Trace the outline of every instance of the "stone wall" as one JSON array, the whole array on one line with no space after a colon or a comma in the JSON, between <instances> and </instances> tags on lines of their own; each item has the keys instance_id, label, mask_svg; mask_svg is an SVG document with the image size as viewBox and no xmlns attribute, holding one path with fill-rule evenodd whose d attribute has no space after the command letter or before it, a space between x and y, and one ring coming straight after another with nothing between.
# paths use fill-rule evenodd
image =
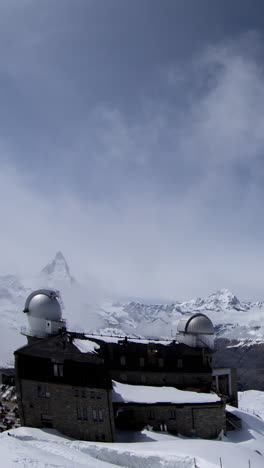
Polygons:
<instances>
[{"instance_id":1,"label":"stone wall","mask_svg":"<svg viewBox=\"0 0 264 468\"><path fill-rule=\"evenodd\" d=\"M77 439L86 440L97 440L114 441L115 435L112 405L109 404L110 398L109 390L83 387L76 387L60 384L43 383L30 380L19 380L17 384L17 391L19 411L22 424L31 427L53 427L64 434Z\"/></svg>"},{"instance_id":2,"label":"stone wall","mask_svg":"<svg viewBox=\"0 0 264 468\"><path fill-rule=\"evenodd\" d=\"M148 425L157 430L164 430L176 434L180 434L187 437L195 436L207 439L216 438L222 430L226 429L225 407L222 403L208 404L185 404L187 405L159 404L152 405L146 404L134 404L114 403L114 412L116 416L116 427L121 429L125 427L138 430Z\"/></svg>"}]
</instances>

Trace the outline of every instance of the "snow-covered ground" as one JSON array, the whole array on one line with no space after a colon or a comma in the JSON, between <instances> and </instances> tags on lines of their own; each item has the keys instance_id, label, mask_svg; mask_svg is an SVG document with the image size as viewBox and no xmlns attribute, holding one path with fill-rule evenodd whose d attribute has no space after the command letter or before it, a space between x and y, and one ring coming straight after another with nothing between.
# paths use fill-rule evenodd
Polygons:
<instances>
[{"instance_id":1,"label":"snow-covered ground","mask_svg":"<svg viewBox=\"0 0 264 468\"><path fill-rule=\"evenodd\" d=\"M55 431L46 429L20 428L11 430L0 434L0 444L1 466L8 468L14 467L37 468L77 468L81 467L94 468L112 468L116 467L137 468L194 468L196 463L197 468L215 468L220 467L220 457L224 468L248 468L250 459L251 468L264 468L264 421L255 416L231 407L227 409L240 417L243 421L242 430L229 432L227 437L223 436L221 440L215 440L189 439L146 430L139 433L123 432L119 434L119 441L115 443L99 443L79 441L64 437Z\"/></svg>"},{"instance_id":2,"label":"snow-covered ground","mask_svg":"<svg viewBox=\"0 0 264 468\"><path fill-rule=\"evenodd\" d=\"M248 390L243 392L238 392L238 396L239 408L257 416L261 417L264 421L264 392L262 391L252 390Z\"/></svg>"}]
</instances>

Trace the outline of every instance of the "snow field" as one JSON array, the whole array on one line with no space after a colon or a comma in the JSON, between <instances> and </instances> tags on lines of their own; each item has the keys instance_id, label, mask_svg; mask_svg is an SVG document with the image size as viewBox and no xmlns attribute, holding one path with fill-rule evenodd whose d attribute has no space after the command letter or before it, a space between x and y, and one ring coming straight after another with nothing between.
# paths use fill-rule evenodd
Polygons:
<instances>
[{"instance_id":1,"label":"snow field","mask_svg":"<svg viewBox=\"0 0 264 468\"><path fill-rule=\"evenodd\" d=\"M238 398L239 408L248 412L259 416L263 419L264 419L264 392L255 390L250 390L242 392L238 392Z\"/></svg>"},{"instance_id":2,"label":"snow field","mask_svg":"<svg viewBox=\"0 0 264 468\"><path fill-rule=\"evenodd\" d=\"M118 442L114 443L87 442L75 440L62 436L57 431L31 428L21 428L10 430L10 437L7 431L0 434L0 445L1 465L5 468L15 467L34 468L78 468L82 467L93 468L112 468L116 467L133 468L194 468L194 457L198 468L220 468L220 456L223 468L248 468L250 459L251 468L264 468L264 421L257 417L229 406L228 411L232 412L242 419L242 430L231 431L220 440L189 439L146 430L139 432L118 432Z\"/></svg>"}]
</instances>

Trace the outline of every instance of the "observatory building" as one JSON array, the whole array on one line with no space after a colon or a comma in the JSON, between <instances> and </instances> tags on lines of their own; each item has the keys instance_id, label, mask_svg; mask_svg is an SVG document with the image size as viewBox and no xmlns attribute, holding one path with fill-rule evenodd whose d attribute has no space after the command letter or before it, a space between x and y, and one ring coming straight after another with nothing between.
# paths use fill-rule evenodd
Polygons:
<instances>
[{"instance_id":1,"label":"observatory building","mask_svg":"<svg viewBox=\"0 0 264 468\"><path fill-rule=\"evenodd\" d=\"M85 440L116 441L116 429L139 430L147 426L157 430L168 431L172 433L207 438L215 438L226 427L225 401L236 404L236 388L235 375L231 369L212 370L212 356L214 344L214 329L211 321L205 314L184 314L178 325L174 340L145 340L116 337L88 335L67 330L66 323L62 316L59 292L42 289L33 292L26 301L24 311L28 319L28 327L21 330L29 342L15 352L16 385L21 425L36 427L52 427L69 436ZM217 386L221 384L221 395Z\"/></svg>"},{"instance_id":2,"label":"observatory building","mask_svg":"<svg viewBox=\"0 0 264 468\"><path fill-rule=\"evenodd\" d=\"M26 301L24 311L27 315L29 327L22 331L26 336L36 338L43 338L61 333L62 331L66 331L66 321L62 319L61 307L59 301L59 293L51 290L41 289L33 292L29 295Z\"/></svg>"},{"instance_id":3,"label":"observatory building","mask_svg":"<svg viewBox=\"0 0 264 468\"><path fill-rule=\"evenodd\" d=\"M214 344L215 336L213 324L209 318L205 315L201 313L194 314L185 314L179 322L177 329L177 333L176 338L179 343L183 343L189 346L196 348L205 348L214 349Z\"/></svg>"}]
</instances>

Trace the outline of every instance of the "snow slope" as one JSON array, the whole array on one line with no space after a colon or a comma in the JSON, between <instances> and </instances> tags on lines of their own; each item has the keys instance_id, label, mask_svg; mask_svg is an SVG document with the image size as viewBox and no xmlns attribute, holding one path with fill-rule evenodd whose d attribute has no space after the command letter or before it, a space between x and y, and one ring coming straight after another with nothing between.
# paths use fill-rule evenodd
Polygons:
<instances>
[{"instance_id":1,"label":"snow slope","mask_svg":"<svg viewBox=\"0 0 264 468\"><path fill-rule=\"evenodd\" d=\"M249 459L253 468L264 468L264 421L254 416L234 408L227 408L241 418L243 423L242 430L229 432L227 437L222 436L222 440L216 440L188 439L167 434L145 430L141 432L120 432L118 436L119 441L115 443L85 442L64 437L55 431L50 430L27 428L20 428L9 431L10 437L7 432L0 434L0 449L2 466L6 468L22 467L33 468L66 468L70 467L105 468L123 467L130 468L195 468L194 459L198 468L219 468L221 459L224 468L232 468L236 466L240 468L247 468Z\"/></svg>"},{"instance_id":2,"label":"snow slope","mask_svg":"<svg viewBox=\"0 0 264 468\"><path fill-rule=\"evenodd\" d=\"M239 408L248 412L252 414L254 414L260 417L264 420L264 392L255 390L249 390L242 392L238 392L238 396Z\"/></svg>"}]
</instances>

